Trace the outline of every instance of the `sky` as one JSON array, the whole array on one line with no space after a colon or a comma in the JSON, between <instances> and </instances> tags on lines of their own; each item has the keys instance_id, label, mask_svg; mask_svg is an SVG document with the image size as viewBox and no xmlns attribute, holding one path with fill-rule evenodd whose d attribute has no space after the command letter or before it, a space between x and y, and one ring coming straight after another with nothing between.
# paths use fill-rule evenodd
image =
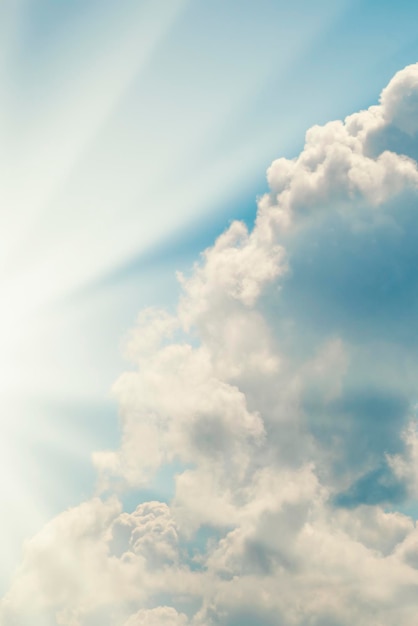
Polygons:
<instances>
[{"instance_id":1,"label":"sky","mask_svg":"<svg viewBox=\"0 0 418 626\"><path fill-rule=\"evenodd\" d=\"M11 626L359 626L415 626L418 609L418 401L416 237L418 230L418 4L412 2L233 0L4 0L0 5L0 288L0 383L2 411L0 426L0 625Z\"/></svg>"}]
</instances>

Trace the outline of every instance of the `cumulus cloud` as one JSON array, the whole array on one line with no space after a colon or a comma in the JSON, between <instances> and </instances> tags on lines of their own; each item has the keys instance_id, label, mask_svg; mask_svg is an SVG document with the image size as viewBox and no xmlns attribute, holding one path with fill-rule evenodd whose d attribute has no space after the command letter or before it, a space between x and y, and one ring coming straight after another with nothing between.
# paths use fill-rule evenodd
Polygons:
<instances>
[{"instance_id":1,"label":"cumulus cloud","mask_svg":"<svg viewBox=\"0 0 418 626\"><path fill-rule=\"evenodd\" d=\"M59 624L70 626L280 626L415 626L418 609L418 533L414 518L406 513L418 491L418 440L416 422L418 280L416 276L418 217L418 64L400 71L383 91L379 104L344 119L308 130L304 150L294 159L277 159L268 170L269 193L261 197L253 230L235 221L201 257L189 276L179 276L182 292L176 314L151 309L142 313L126 347L133 366L113 386L120 406L121 447L94 454L102 496L62 513L25 546L22 565L0 607L6 624ZM176 467L171 502L141 502L133 512L125 512L113 492L143 486L164 466Z\"/></svg>"},{"instance_id":2,"label":"cumulus cloud","mask_svg":"<svg viewBox=\"0 0 418 626\"><path fill-rule=\"evenodd\" d=\"M187 616L183 613L179 613L171 607L159 607L151 610L141 610L129 618L125 625L126 626L187 626L188 622Z\"/></svg>"}]
</instances>

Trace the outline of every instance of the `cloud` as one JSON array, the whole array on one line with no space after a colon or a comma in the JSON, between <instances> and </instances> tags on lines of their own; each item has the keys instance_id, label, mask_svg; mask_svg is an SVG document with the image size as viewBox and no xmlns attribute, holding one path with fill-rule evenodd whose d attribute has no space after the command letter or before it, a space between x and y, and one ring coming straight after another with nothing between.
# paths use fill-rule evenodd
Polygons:
<instances>
[{"instance_id":1,"label":"cloud","mask_svg":"<svg viewBox=\"0 0 418 626\"><path fill-rule=\"evenodd\" d=\"M277 159L268 170L270 192L261 198L253 230L235 221L203 255L188 276L180 276L182 294L175 314L152 309L142 313L126 347L133 366L118 379L113 390L120 406L121 442L119 449L94 454L101 496L61 514L25 546L22 564L1 606L7 624L24 624L36 614L69 626L149 626L164 624L200 626L350 626L412 626L416 624L418 572L417 531L413 518L401 512L418 492L416 409L418 282L415 273L418 193L418 80L418 64L401 70L383 91L379 105L307 132L305 147L296 159ZM114 493L146 485L161 468L176 467L171 502L141 502L133 512L125 512Z\"/></svg>"},{"instance_id":2,"label":"cloud","mask_svg":"<svg viewBox=\"0 0 418 626\"><path fill-rule=\"evenodd\" d=\"M137 613L129 618L125 625L126 626L186 626L189 622L186 615L182 613L179 613L171 607L160 607L150 610L141 610Z\"/></svg>"},{"instance_id":3,"label":"cloud","mask_svg":"<svg viewBox=\"0 0 418 626\"><path fill-rule=\"evenodd\" d=\"M416 114L418 103L418 69L416 65L411 65L402 72L400 72L393 78L388 86L382 91L381 100L383 111L383 117L387 125L393 126L408 135L413 136L417 134L418 130L418 124Z\"/></svg>"}]
</instances>

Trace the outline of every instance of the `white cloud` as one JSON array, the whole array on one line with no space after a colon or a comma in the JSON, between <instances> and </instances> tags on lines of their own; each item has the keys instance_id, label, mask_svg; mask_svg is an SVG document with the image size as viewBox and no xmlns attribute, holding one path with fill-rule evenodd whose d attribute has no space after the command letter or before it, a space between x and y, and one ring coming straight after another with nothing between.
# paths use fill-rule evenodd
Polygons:
<instances>
[{"instance_id":1,"label":"white cloud","mask_svg":"<svg viewBox=\"0 0 418 626\"><path fill-rule=\"evenodd\" d=\"M125 625L126 626L185 626L189 623L186 615L182 613L179 613L171 607L159 607L151 610L141 610L129 618Z\"/></svg>"},{"instance_id":2,"label":"white cloud","mask_svg":"<svg viewBox=\"0 0 418 626\"><path fill-rule=\"evenodd\" d=\"M418 364L415 353L416 279L411 271L418 196L418 167L412 156L418 104L417 65L401 71L383 92L380 105L307 132L305 148L297 158L275 160L268 173L271 192L262 198L253 231L237 221L204 253L189 277L181 277L182 293L177 313L145 311L130 337L128 350L135 367L122 375L113 388L120 407L122 438L119 450L99 452L94 457L101 489L142 486L163 466L174 462L178 468L172 502L142 502L133 513L124 513L116 499L103 502L97 498L60 515L26 546L22 565L2 605L3 614L18 621L23 606L52 612L65 625L152 626L162 624L201 626L351 626L416 626L418 563L415 522L400 512L384 510L412 494L416 484L417 431L407 427L413 405ZM393 139L406 150L393 151ZM406 341L403 332L409 327L412 339Z\"/></svg>"},{"instance_id":3,"label":"white cloud","mask_svg":"<svg viewBox=\"0 0 418 626\"><path fill-rule=\"evenodd\" d=\"M388 455L388 462L397 477L406 483L411 496L415 499L418 495L418 424L416 419L412 419L403 433L402 437L405 443L405 449L403 454Z\"/></svg>"},{"instance_id":4,"label":"white cloud","mask_svg":"<svg viewBox=\"0 0 418 626\"><path fill-rule=\"evenodd\" d=\"M415 135L418 130L417 113L418 99L418 69L417 65L410 65L402 71L397 73L386 88L382 92L381 99L381 103L383 110L383 117L386 123L393 125L402 131L410 135Z\"/></svg>"}]
</instances>

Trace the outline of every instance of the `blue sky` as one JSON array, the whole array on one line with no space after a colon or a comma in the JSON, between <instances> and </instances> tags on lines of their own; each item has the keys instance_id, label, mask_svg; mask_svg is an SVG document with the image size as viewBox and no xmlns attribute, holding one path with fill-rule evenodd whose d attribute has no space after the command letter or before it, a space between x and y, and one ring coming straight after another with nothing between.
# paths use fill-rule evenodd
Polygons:
<instances>
[{"instance_id":1,"label":"blue sky","mask_svg":"<svg viewBox=\"0 0 418 626\"><path fill-rule=\"evenodd\" d=\"M110 521L114 533L135 523L122 517L143 506L137 516L163 516L170 542L175 524L181 544L195 535L207 571L220 571L238 544L250 546L234 571L244 586L229 593L219 586L201 603L197 594L183 602L170 587L141 598L115 599L109 626L171 624L244 624L237 600L263 571L273 589L292 583L273 578L273 569L300 558L276 545L277 563L268 565L260 540L272 511L246 517L257 496L239 512L222 491L226 482L210 487L203 460L217 447L258 476L242 493L271 494L274 485L301 484L293 505L302 512L276 521L286 536L290 519L303 519L307 495L331 510L336 527L317 530L330 540L335 528L351 537L370 528L360 550L371 549L389 535L402 537L391 549L413 562L411 525L416 517L414 407L416 403L416 195L412 159L417 159L417 134L401 125L415 119L414 74L381 101L382 122L366 121L367 134L354 149L334 125L305 144L305 131L374 106L395 73L418 61L417 6L411 2L322 1L154 0L86 1L9 0L0 7L0 66L1 260L0 273L4 304L0 316L1 355L3 495L1 587L12 606L35 592L37 541L51 527L65 534L65 514ZM274 611L288 625L367 623L367 612L347 615L347 596L341 590L341 607L307 601L310 613L296 618L295 607L275 607L261 600L244 610L249 624L275 625ZM34 607L40 626L52 623L92 626L103 617L103 600L66 598L60 607ZM259 203L258 214L283 212L282 232L271 234L273 243L256 244L230 222L241 220L252 232ZM136 424L137 415L153 415L165 425L171 410L179 425L195 401L199 407L184 427L191 441L186 445L173 425L155 435L154 424ZM189 501L197 479L208 501L218 489L212 517ZM273 487L258 472L262 464L253 440L263 436L271 445L265 453ZM324 188L307 178L304 162L320 162L324 150ZM390 609L398 624L409 626L408 599ZM136 327L138 314L149 307L162 307L173 319L160 314ZM240 425L217 413L221 404L239 407ZM363 163L338 170L348 146ZM171 366L197 376L194 386L176 378ZM213 396L213 405L202 410L197 388ZM215 539L207 551L199 537L209 528ZM149 500L159 499L173 509L146 509ZM172 406L159 405L165 379ZM399 566L399 580L416 584L412 574ZM175 400L176 386L189 400L187 406ZM33 552L25 553L22 543L34 535ZM266 172L272 162L281 157L300 160L279 163ZM396 156L394 161L379 159L385 150ZM148 335L159 341L137 348ZM117 498L126 509L122 514L110 498ZM284 176L289 200L280 195ZM213 243L223 232L229 243ZM185 344L194 356L180 356ZM130 340L132 361L124 357ZM17 624L26 624L24 616L13 616ZM301 226L285 228L287 218ZM187 276L180 287L177 271ZM223 520L231 514L233 529Z\"/></svg>"}]
</instances>

